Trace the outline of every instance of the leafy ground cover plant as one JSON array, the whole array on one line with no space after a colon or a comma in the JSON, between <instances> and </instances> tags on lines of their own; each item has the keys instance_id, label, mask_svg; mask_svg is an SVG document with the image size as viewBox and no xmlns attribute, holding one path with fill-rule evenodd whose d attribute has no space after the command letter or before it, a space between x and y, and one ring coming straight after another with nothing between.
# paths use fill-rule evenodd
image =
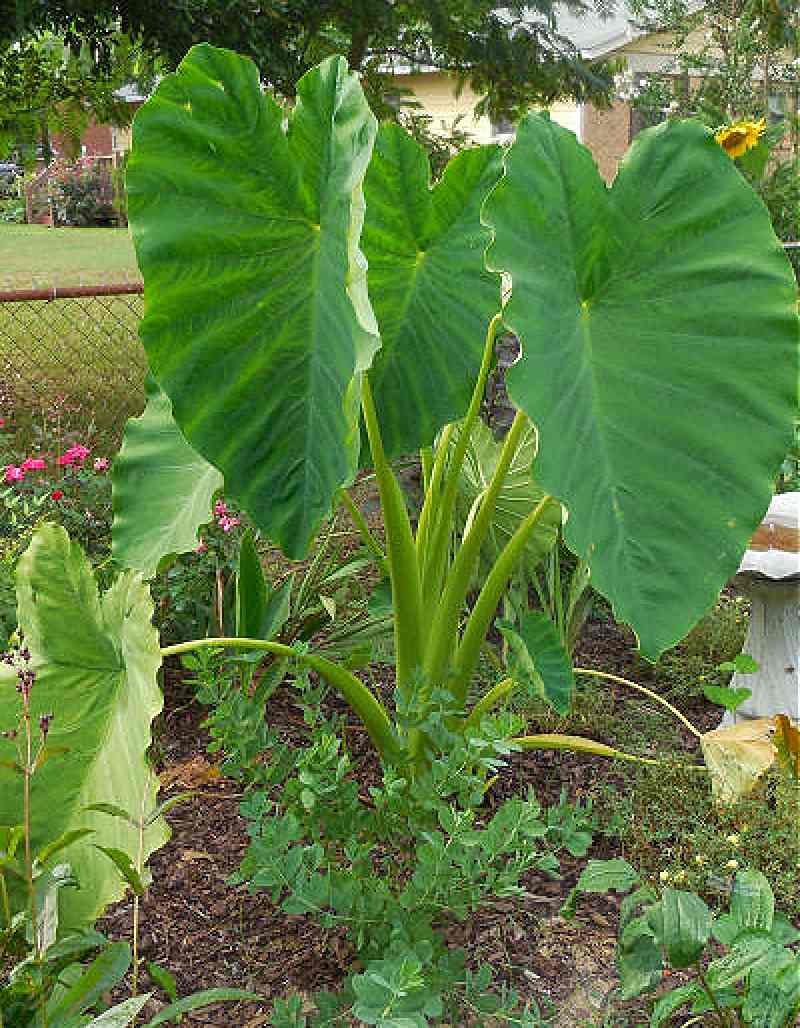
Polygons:
<instances>
[{"instance_id":1,"label":"leafy ground cover plant","mask_svg":"<svg viewBox=\"0 0 800 1028\"><path fill-rule=\"evenodd\" d=\"M514 992L503 987L492 989L490 968L468 971L464 953L447 948L443 932L450 923L499 900L523 894L519 877L531 867L555 873L559 865L555 853L563 847L583 856L592 840L590 812L563 801L544 813L532 795L507 801L490 813L481 810L488 785L509 752L513 718L488 719L466 736L449 728L451 696L445 691L431 697L426 713L426 730L442 742L423 774L412 779L386 767L381 780L365 786L342 737L341 717L323 715L321 704L324 691L304 677L296 686L309 734L306 746L273 750L259 782L275 789L252 791L241 806L252 839L234 883L246 882L252 891L267 889L285 913L312 915L324 928L344 928L362 971L349 977L340 993L314 996L316 1011L309 1020L298 1003L280 1001L273 1011L273 1025L347 1024L350 1017L386 1028L408 1020L408 1024L470 1023L481 1016L494 1018L494 1023L537 1025L543 1022L534 1004L522 1004ZM418 705L409 697L396 699L403 717L418 717ZM236 764L236 754L228 754L228 764Z\"/></svg>"},{"instance_id":2,"label":"leafy ground cover plant","mask_svg":"<svg viewBox=\"0 0 800 1028\"><path fill-rule=\"evenodd\" d=\"M617 961L623 1000L652 992L671 971L685 971L692 980L653 998L650 1028L659 1028L685 1006L691 1016L683 1024L705 1024L729 1028L746 1024L763 1028L787 1028L795 1023L800 1007L800 933L784 915L775 912L775 897L766 877L759 872L740 870L731 887L729 911L715 916L702 899L692 892L671 888L656 891L640 882L637 872L623 860L589 862L563 912L571 916L581 894L611 890L630 893L622 903Z\"/></svg>"}]
</instances>

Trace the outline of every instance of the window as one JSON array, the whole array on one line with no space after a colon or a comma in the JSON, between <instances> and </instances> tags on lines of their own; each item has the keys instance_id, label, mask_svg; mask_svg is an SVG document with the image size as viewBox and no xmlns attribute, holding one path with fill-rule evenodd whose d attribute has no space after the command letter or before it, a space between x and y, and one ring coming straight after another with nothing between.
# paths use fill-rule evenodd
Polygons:
<instances>
[{"instance_id":1,"label":"window","mask_svg":"<svg viewBox=\"0 0 800 1028\"><path fill-rule=\"evenodd\" d=\"M508 117L499 117L491 119L491 132L493 138L502 140L512 138L515 133L515 128L513 122Z\"/></svg>"},{"instance_id":2,"label":"window","mask_svg":"<svg viewBox=\"0 0 800 1028\"><path fill-rule=\"evenodd\" d=\"M775 91L769 93L768 102L768 120L770 125L774 125L779 123L787 117L789 108L788 97L786 93Z\"/></svg>"}]
</instances>

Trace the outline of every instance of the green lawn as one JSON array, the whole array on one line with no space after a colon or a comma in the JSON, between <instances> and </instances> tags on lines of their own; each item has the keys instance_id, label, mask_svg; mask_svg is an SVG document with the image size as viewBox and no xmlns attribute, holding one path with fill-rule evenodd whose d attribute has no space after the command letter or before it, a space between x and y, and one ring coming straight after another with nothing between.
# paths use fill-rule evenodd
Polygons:
<instances>
[{"instance_id":1,"label":"green lawn","mask_svg":"<svg viewBox=\"0 0 800 1028\"><path fill-rule=\"evenodd\" d=\"M54 229L38 225L8 225L0 223L0 289L47 287L54 285L70 285L112 283L141 280L127 228L76 228L66 227Z\"/></svg>"},{"instance_id":2,"label":"green lawn","mask_svg":"<svg viewBox=\"0 0 800 1028\"><path fill-rule=\"evenodd\" d=\"M116 296L0 303L0 415L14 423L18 448L34 446L36 427L56 403L65 413L66 420L83 438L91 425L99 453L112 454L118 446L126 419L143 408L146 360L137 332L143 306L141 295ZM127 230L60 228L0 224L0 289L46 288L53 285L110 284L141 281Z\"/></svg>"}]
</instances>

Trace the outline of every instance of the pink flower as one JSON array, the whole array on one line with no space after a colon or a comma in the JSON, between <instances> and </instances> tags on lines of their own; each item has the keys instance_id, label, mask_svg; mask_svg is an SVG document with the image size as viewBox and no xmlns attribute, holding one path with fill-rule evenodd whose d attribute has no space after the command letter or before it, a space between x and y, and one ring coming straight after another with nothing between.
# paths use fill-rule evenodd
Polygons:
<instances>
[{"instance_id":1,"label":"pink flower","mask_svg":"<svg viewBox=\"0 0 800 1028\"><path fill-rule=\"evenodd\" d=\"M201 539L194 551L195 553L200 554L207 553L208 547L205 541Z\"/></svg>"},{"instance_id":2,"label":"pink flower","mask_svg":"<svg viewBox=\"0 0 800 1028\"><path fill-rule=\"evenodd\" d=\"M46 461L41 458L27 458L21 466L21 471L44 470L46 467Z\"/></svg>"},{"instance_id":3,"label":"pink flower","mask_svg":"<svg viewBox=\"0 0 800 1028\"><path fill-rule=\"evenodd\" d=\"M74 455L67 451L59 457L57 462L59 466L72 466L75 462Z\"/></svg>"},{"instance_id":4,"label":"pink flower","mask_svg":"<svg viewBox=\"0 0 800 1028\"><path fill-rule=\"evenodd\" d=\"M214 513L215 517L225 517L227 514L227 505L223 499L219 499L215 502L214 509Z\"/></svg>"},{"instance_id":5,"label":"pink flower","mask_svg":"<svg viewBox=\"0 0 800 1028\"><path fill-rule=\"evenodd\" d=\"M5 482L9 483L17 481L23 481L25 477L25 470L21 467L10 464L5 467Z\"/></svg>"},{"instance_id":6,"label":"pink flower","mask_svg":"<svg viewBox=\"0 0 800 1028\"><path fill-rule=\"evenodd\" d=\"M62 499L64 495L63 491L60 489L55 489L51 494L51 500L58 501Z\"/></svg>"},{"instance_id":7,"label":"pink flower","mask_svg":"<svg viewBox=\"0 0 800 1028\"><path fill-rule=\"evenodd\" d=\"M106 458L97 458L94 462L93 467L96 472L101 472L106 471L109 467L109 460Z\"/></svg>"},{"instance_id":8,"label":"pink flower","mask_svg":"<svg viewBox=\"0 0 800 1028\"><path fill-rule=\"evenodd\" d=\"M6 423L4 418L0 417L0 428L6 427L5 426Z\"/></svg>"},{"instance_id":9,"label":"pink flower","mask_svg":"<svg viewBox=\"0 0 800 1028\"><path fill-rule=\"evenodd\" d=\"M240 524L240 518L233 516L221 516L218 522L224 533L228 533L235 527Z\"/></svg>"},{"instance_id":10,"label":"pink flower","mask_svg":"<svg viewBox=\"0 0 800 1028\"><path fill-rule=\"evenodd\" d=\"M67 450L64 455L72 458L73 462L77 462L82 463L90 453L90 449L80 444L76 444Z\"/></svg>"}]
</instances>

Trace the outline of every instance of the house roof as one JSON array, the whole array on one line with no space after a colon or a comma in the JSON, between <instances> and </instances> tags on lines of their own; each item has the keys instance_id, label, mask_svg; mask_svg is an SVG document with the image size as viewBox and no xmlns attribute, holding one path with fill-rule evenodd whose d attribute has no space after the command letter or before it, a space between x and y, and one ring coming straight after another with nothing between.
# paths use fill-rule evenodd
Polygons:
<instances>
[{"instance_id":1,"label":"house roof","mask_svg":"<svg viewBox=\"0 0 800 1028\"><path fill-rule=\"evenodd\" d=\"M116 90L114 95L119 99L130 103L143 102L148 98L149 94L144 94L138 85L132 83L128 83Z\"/></svg>"},{"instance_id":2,"label":"house roof","mask_svg":"<svg viewBox=\"0 0 800 1028\"><path fill-rule=\"evenodd\" d=\"M556 30L571 41L585 58L592 59L601 57L616 50L644 34L642 30L636 27L626 3L618 4L613 14L607 18L601 17L599 13L593 12L580 16L573 14L563 5L556 11Z\"/></svg>"},{"instance_id":3,"label":"house roof","mask_svg":"<svg viewBox=\"0 0 800 1028\"><path fill-rule=\"evenodd\" d=\"M650 30L641 28L632 14L625 0L618 0L615 9L609 17L605 18L595 11L581 16L572 14L564 4L556 6L556 23L558 32L572 41L584 58L591 59L601 58L617 50L638 38L650 34ZM689 0L686 5L689 12L694 13L703 7L703 0Z\"/></svg>"}]
</instances>

